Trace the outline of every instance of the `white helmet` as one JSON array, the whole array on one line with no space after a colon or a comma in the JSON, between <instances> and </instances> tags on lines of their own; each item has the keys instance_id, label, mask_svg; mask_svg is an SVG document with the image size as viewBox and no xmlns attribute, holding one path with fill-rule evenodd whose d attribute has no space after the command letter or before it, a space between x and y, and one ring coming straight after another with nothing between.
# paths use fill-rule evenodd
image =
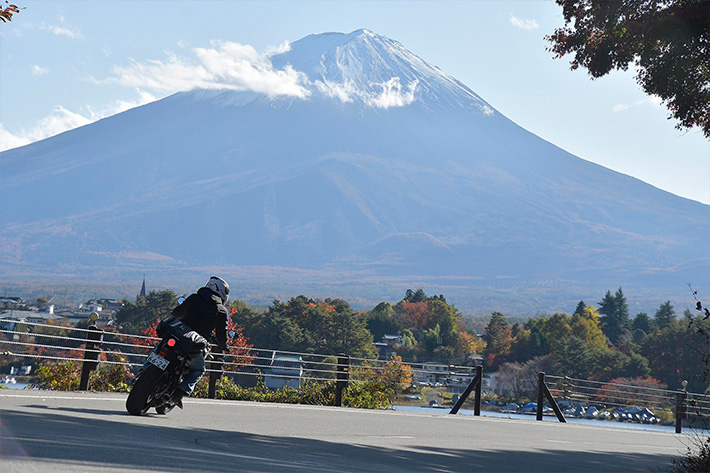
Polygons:
<instances>
[{"instance_id":1,"label":"white helmet","mask_svg":"<svg viewBox=\"0 0 710 473\"><path fill-rule=\"evenodd\" d=\"M212 276L209 280L205 287L209 289L216 294L221 298L223 305L228 301L230 289L228 283L220 277Z\"/></svg>"}]
</instances>

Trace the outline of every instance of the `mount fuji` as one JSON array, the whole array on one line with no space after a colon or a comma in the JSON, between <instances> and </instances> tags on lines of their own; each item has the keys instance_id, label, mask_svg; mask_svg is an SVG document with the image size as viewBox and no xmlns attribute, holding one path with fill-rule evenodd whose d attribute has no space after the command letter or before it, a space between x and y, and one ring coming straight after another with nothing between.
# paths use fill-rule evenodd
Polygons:
<instances>
[{"instance_id":1,"label":"mount fuji","mask_svg":"<svg viewBox=\"0 0 710 473\"><path fill-rule=\"evenodd\" d=\"M414 286L436 287L436 292L478 294L470 306L504 307L517 288L525 288L528 301L551 289L567 302L620 286L642 288L664 300L687 289L686 283L706 281L710 270L710 207L668 193L572 155L519 127L462 83L414 55L397 42L365 29L346 34L332 33L306 36L270 59L275 70L298 72L300 95L269 95L248 91L198 89L182 92L54 137L0 154L0 262L3 280L125 280L147 271L156 279L183 285L212 271L243 282L260 280L299 290L298 282L330 288L339 296L368 290L376 298Z\"/></svg>"}]
</instances>

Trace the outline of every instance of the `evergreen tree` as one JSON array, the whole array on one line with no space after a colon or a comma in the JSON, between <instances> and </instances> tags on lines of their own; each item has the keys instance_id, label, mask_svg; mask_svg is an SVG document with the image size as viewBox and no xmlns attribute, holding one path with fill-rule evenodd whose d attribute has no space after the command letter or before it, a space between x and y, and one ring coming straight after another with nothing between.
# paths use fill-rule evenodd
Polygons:
<instances>
[{"instance_id":1,"label":"evergreen tree","mask_svg":"<svg viewBox=\"0 0 710 473\"><path fill-rule=\"evenodd\" d=\"M584 310L586 309L586 305L582 299L577 305L576 309L574 310L573 315L575 314L584 315Z\"/></svg>"},{"instance_id":2,"label":"evergreen tree","mask_svg":"<svg viewBox=\"0 0 710 473\"><path fill-rule=\"evenodd\" d=\"M413 291L410 289L407 290L403 301L412 303L423 302L428 299L425 293L421 287L415 291Z\"/></svg>"},{"instance_id":3,"label":"evergreen tree","mask_svg":"<svg viewBox=\"0 0 710 473\"><path fill-rule=\"evenodd\" d=\"M123 307L117 311L115 318L118 325L121 329L127 333L138 334L147 328L153 323L169 316L173 308L177 307L177 296L172 290L156 291L154 290L145 296L138 296L135 303L125 300L123 302Z\"/></svg>"},{"instance_id":4,"label":"evergreen tree","mask_svg":"<svg viewBox=\"0 0 710 473\"><path fill-rule=\"evenodd\" d=\"M617 344L621 341L622 337L627 331L629 324L629 312L627 303L621 287L620 287L613 296L609 290L599 304L598 312L604 315L602 322L602 329L612 344Z\"/></svg>"},{"instance_id":5,"label":"evergreen tree","mask_svg":"<svg viewBox=\"0 0 710 473\"><path fill-rule=\"evenodd\" d=\"M655 324L658 329L663 329L669 327L675 321L676 315L673 307L669 300L660 305L654 316Z\"/></svg>"},{"instance_id":6,"label":"evergreen tree","mask_svg":"<svg viewBox=\"0 0 710 473\"><path fill-rule=\"evenodd\" d=\"M639 312L635 317L632 323L632 330L642 330L645 334L649 334L652 329L652 323L650 318L647 313L643 312Z\"/></svg>"},{"instance_id":7,"label":"evergreen tree","mask_svg":"<svg viewBox=\"0 0 710 473\"><path fill-rule=\"evenodd\" d=\"M559 367L561 375L579 378L588 378L592 365L591 361L592 357L592 351L586 343L578 337L572 335L565 337L558 341L557 351L553 356Z\"/></svg>"},{"instance_id":8,"label":"evergreen tree","mask_svg":"<svg viewBox=\"0 0 710 473\"><path fill-rule=\"evenodd\" d=\"M668 327L654 331L644 341L641 346L641 354L648 359L651 370L651 376L663 382L673 389L680 389L683 380L689 380L688 390L692 392L704 392L708 385L708 367L706 363L707 349L707 339L703 336L702 331L710 332L710 320L705 320L701 317L693 319L693 325L683 322L672 323Z\"/></svg>"}]
</instances>

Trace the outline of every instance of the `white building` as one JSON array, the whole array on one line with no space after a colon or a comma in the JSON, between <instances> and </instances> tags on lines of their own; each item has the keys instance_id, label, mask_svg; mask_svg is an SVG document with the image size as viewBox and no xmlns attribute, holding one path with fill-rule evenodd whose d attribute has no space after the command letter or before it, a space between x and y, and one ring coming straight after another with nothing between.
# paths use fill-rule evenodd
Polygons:
<instances>
[{"instance_id":1,"label":"white building","mask_svg":"<svg viewBox=\"0 0 710 473\"><path fill-rule=\"evenodd\" d=\"M301 386L301 381L303 374L303 361L300 356L290 355L281 355L274 352L271 361L270 366L264 369L264 381L266 386L271 389L279 389L285 386L288 386L299 390Z\"/></svg>"}]
</instances>

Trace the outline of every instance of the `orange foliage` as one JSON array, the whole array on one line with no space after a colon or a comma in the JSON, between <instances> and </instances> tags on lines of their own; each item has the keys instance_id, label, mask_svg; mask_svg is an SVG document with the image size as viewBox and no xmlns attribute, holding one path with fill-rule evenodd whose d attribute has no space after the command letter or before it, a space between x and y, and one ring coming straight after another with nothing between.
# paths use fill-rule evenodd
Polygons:
<instances>
[{"instance_id":1,"label":"orange foliage","mask_svg":"<svg viewBox=\"0 0 710 473\"><path fill-rule=\"evenodd\" d=\"M422 302L401 302L401 310L398 315L399 321L403 326L415 330L422 330L428 327L429 309L428 302L424 301Z\"/></svg>"},{"instance_id":2,"label":"orange foliage","mask_svg":"<svg viewBox=\"0 0 710 473\"><path fill-rule=\"evenodd\" d=\"M601 386L596 392L595 397L598 401L630 405L642 404L655 405L659 405L663 404L665 393L667 386L658 380L653 378L626 378L622 377L613 379L608 383Z\"/></svg>"},{"instance_id":3,"label":"orange foliage","mask_svg":"<svg viewBox=\"0 0 710 473\"><path fill-rule=\"evenodd\" d=\"M0 21L7 22L12 21L12 17L14 13L19 13L20 9L19 7L13 4L9 4L6 8L2 9L0 6ZM8 4L7 0L5 3Z\"/></svg>"},{"instance_id":4,"label":"orange foliage","mask_svg":"<svg viewBox=\"0 0 710 473\"><path fill-rule=\"evenodd\" d=\"M323 303L322 302L321 306L326 313L329 314L333 314L335 311L335 307L333 304Z\"/></svg>"}]
</instances>

